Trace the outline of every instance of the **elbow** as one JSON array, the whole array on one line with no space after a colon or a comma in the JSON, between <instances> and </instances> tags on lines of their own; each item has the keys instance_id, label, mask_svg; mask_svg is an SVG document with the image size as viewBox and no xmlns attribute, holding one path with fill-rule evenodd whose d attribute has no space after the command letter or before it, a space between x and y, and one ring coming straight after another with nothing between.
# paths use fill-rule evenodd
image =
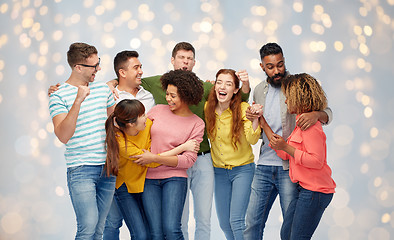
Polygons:
<instances>
[{"instance_id":1,"label":"elbow","mask_svg":"<svg viewBox=\"0 0 394 240\"><path fill-rule=\"evenodd\" d=\"M69 138L62 138L58 137L58 138L60 141L61 142L64 144L68 144L67 143L69 140Z\"/></svg>"},{"instance_id":2,"label":"elbow","mask_svg":"<svg viewBox=\"0 0 394 240\"><path fill-rule=\"evenodd\" d=\"M62 136L61 134L57 133L57 131L55 131L55 134L61 143L62 142L63 144L67 144L67 143L70 139L71 137Z\"/></svg>"}]
</instances>

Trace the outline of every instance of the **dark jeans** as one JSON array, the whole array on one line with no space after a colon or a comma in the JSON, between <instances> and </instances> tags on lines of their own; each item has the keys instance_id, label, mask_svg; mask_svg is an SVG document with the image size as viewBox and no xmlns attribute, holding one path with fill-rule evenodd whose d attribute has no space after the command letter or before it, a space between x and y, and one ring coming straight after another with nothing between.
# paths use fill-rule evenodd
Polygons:
<instances>
[{"instance_id":1,"label":"dark jeans","mask_svg":"<svg viewBox=\"0 0 394 240\"><path fill-rule=\"evenodd\" d=\"M165 179L146 179L144 192L142 194L142 200L149 226L152 240L159 240L168 239L173 240L184 239L181 229L181 219L185 201L187 189L187 178L181 177L172 177Z\"/></svg>"},{"instance_id":2,"label":"dark jeans","mask_svg":"<svg viewBox=\"0 0 394 240\"><path fill-rule=\"evenodd\" d=\"M129 230L131 239L136 240L144 240L149 239L149 228L146 219L142 203L142 193L129 193L124 182L119 188L115 190L115 198L120 211Z\"/></svg>"},{"instance_id":3,"label":"dark jeans","mask_svg":"<svg viewBox=\"0 0 394 240\"><path fill-rule=\"evenodd\" d=\"M311 239L314 232L318 225L325 210L330 203L333 197L333 193L329 194L307 190L298 185L298 195L290 204L286 212L283 224L281 230L281 240L298 240Z\"/></svg>"}]
</instances>

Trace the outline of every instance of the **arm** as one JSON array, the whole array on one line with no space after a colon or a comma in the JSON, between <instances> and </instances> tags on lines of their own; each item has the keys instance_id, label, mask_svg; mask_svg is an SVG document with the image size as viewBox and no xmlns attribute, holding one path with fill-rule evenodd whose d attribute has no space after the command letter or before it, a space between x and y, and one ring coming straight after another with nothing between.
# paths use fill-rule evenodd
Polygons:
<instances>
[{"instance_id":1,"label":"arm","mask_svg":"<svg viewBox=\"0 0 394 240\"><path fill-rule=\"evenodd\" d=\"M137 158L136 163L142 165L151 164L155 162L155 163L159 163L167 166L176 167L178 164L178 159L177 155L187 151L197 153L199 149L199 142L193 139L192 139L178 146L171 150L162 153L158 155L145 150L141 150L140 154L132 157Z\"/></svg>"},{"instance_id":2,"label":"arm","mask_svg":"<svg viewBox=\"0 0 394 240\"><path fill-rule=\"evenodd\" d=\"M237 72L236 73L237 77L239 78L242 83L242 88L241 86L242 93L247 94L249 98L250 89L251 91L250 86L248 74L246 70L241 70Z\"/></svg>"},{"instance_id":3,"label":"arm","mask_svg":"<svg viewBox=\"0 0 394 240\"><path fill-rule=\"evenodd\" d=\"M54 126L54 130L55 134L62 143L66 144L74 134L76 128L76 124L79 112L81 105L84 100L90 93L90 89L86 86L79 86L76 98L69 112L67 113L62 113L57 115L52 119Z\"/></svg>"},{"instance_id":4,"label":"arm","mask_svg":"<svg viewBox=\"0 0 394 240\"><path fill-rule=\"evenodd\" d=\"M241 103L242 115L242 119L244 127L244 131L246 138L247 142L250 144L256 144L261 134L261 129L259 125L259 119L257 118L255 118L251 121L249 121L246 117L246 110L250 108L249 104L245 103Z\"/></svg>"},{"instance_id":5,"label":"arm","mask_svg":"<svg viewBox=\"0 0 394 240\"><path fill-rule=\"evenodd\" d=\"M329 124L332 120L332 112L330 108L327 108L322 111L314 111L306 113L301 114L297 120L297 125L304 131L315 124L318 120L319 121L323 124Z\"/></svg>"},{"instance_id":6,"label":"arm","mask_svg":"<svg viewBox=\"0 0 394 240\"><path fill-rule=\"evenodd\" d=\"M106 83L110 89L114 96L114 100L117 100L119 97L118 93L115 88L116 88L116 87L119 83L118 84L118 79L114 79L112 80L111 80Z\"/></svg>"},{"instance_id":7,"label":"arm","mask_svg":"<svg viewBox=\"0 0 394 240\"><path fill-rule=\"evenodd\" d=\"M324 133L321 127L314 126L306 131L301 131L302 141L302 145L305 149L296 149L294 153L294 158L296 164L304 166L308 168L317 169L321 169L325 165L326 157L326 138Z\"/></svg>"},{"instance_id":8,"label":"arm","mask_svg":"<svg viewBox=\"0 0 394 240\"><path fill-rule=\"evenodd\" d=\"M260 123L261 127L264 131L264 132L267 136L267 137L270 141L270 147L274 149L279 157L283 159L284 160L288 160L289 158L288 154L292 153L292 149L286 149L287 151L284 150L284 146L288 147L286 141L281 136L274 133L266 121L263 115L260 118ZM278 145L281 144L279 149ZM282 150L284 151L279 151Z\"/></svg>"}]
</instances>

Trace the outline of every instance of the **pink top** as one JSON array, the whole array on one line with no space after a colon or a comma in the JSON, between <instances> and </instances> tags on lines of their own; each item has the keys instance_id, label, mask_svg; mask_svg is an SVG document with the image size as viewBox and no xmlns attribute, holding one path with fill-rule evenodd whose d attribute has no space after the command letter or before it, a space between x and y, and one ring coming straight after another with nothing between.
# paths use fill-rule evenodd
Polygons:
<instances>
[{"instance_id":1,"label":"pink top","mask_svg":"<svg viewBox=\"0 0 394 240\"><path fill-rule=\"evenodd\" d=\"M327 164L326 145L326 136L323 131L321 123L318 121L317 123L306 130L303 131L297 126L288 138L287 143L296 148L294 155L294 157L292 157L286 152L279 150L276 151L279 157L285 160L289 160L290 162L289 175L292 182L297 182L304 188L311 191L315 191L325 193L334 193L336 185L334 181L331 177L332 172L330 168Z\"/></svg>"},{"instance_id":2,"label":"pink top","mask_svg":"<svg viewBox=\"0 0 394 240\"><path fill-rule=\"evenodd\" d=\"M168 105L157 105L148 112L148 118L152 120L153 124L151 128L151 152L157 154L170 150L191 139L196 139L199 143L202 142L205 125L204 121L195 114L187 117L184 117L176 115L170 110ZM151 179L163 179L173 177L188 177L186 170L193 165L197 158L197 153L188 152L184 152L178 156L178 165L175 167L171 167L163 165L156 168L149 168L147 172L146 178Z\"/></svg>"}]
</instances>

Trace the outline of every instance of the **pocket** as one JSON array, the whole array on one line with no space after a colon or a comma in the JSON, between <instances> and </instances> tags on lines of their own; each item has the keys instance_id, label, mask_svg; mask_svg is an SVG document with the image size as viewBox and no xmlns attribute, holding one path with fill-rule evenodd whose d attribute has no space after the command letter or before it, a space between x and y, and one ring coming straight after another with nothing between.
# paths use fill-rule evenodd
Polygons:
<instances>
[{"instance_id":1,"label":"pocket","mask_svg":"<svg viewBox=\"0 0 394 240\"><path fill-rule=\"evenodd\" d=\"M81 165L79 166L71 167L67 168L67 174L72 174L81 169L82 167L83 169L83 165Z\"/></svg>"}]
</instances>

